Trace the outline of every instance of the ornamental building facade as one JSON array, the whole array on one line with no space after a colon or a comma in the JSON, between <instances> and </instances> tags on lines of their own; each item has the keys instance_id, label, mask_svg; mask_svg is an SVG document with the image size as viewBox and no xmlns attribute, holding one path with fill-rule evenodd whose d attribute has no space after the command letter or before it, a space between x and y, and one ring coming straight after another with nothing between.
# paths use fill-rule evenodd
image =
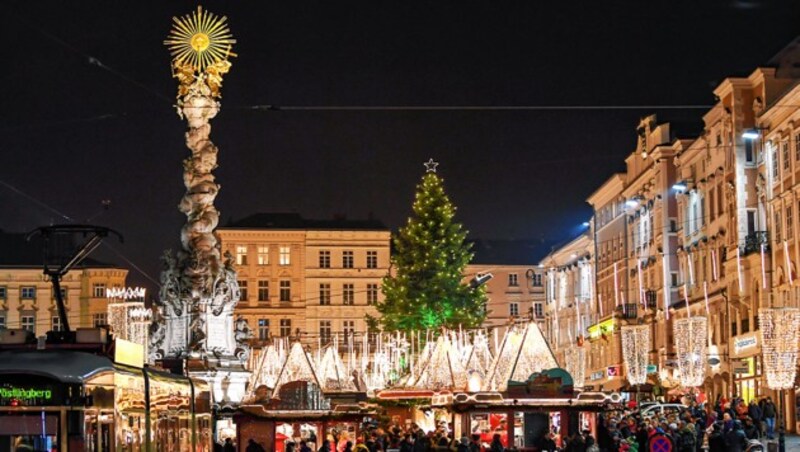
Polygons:
<instances>
[{"instance_id":1,"label":"ornamental building facade","mask_svg":"<svg viewBox=\"0 0 800 452\"><path fill-rule=\"evenodd\" d=\"M224 251L232 255L239 280L241 298L235 309L235 316L246 319L258 344L263 344L276 337L298 338L308 344L327 344L336 337L341 345L350 336L359 340L367 331L366 315L377 316L376 304L383 299L381 285L383 277L388 274L390 261L390 230L377 220L310 220L293 213L265 213L250 216L217 229Z\"/></svg>"}]
</instances>

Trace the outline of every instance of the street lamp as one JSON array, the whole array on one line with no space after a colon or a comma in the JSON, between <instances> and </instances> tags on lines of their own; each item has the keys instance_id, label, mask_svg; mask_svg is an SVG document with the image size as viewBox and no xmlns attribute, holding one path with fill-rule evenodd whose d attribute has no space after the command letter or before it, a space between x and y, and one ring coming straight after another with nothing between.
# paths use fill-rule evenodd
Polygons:
<instances>
[{"instance_id":1,"label":"street lamp","mask_svg":"<svg viewBox=\"0 0 800 452\"><path fill-rule=\"evenodd\" d=\"M749 129L746 129L742 134L742 138L746 140L755 140L760 138L760 131L763 129L757 128L753 128Z\"/></svg>"}]
</instances>

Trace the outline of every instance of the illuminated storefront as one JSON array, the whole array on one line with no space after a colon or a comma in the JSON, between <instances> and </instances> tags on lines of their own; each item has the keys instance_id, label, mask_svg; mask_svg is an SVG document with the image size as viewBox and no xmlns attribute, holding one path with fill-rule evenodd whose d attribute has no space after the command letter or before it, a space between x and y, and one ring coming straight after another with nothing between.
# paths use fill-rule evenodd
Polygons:
<instances>
[{"instance_id":1,"label":"illuminated storefront","mask_svg":"<svg viewBox=\"0 0 800 452\"><path fill-rule=\"evenodd\" d=\"M758 332L754 332L736 337L732 340L732 358L731 362L734 378L733 378L736 395L740 396L746 403L753 399L757 399L762 393L762 375L760 349Z\"/></svg>"}]
</instances>

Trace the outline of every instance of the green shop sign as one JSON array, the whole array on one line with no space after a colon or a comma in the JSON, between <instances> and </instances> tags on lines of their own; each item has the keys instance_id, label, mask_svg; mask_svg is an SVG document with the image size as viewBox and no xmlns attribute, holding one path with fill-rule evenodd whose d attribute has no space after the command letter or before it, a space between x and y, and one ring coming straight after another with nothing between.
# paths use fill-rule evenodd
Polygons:
<instances>
[{"instance_id":1,"label":"green shop sign","mask_svg":"<svg viewBox=\"0 0 800 452\"><path fill-rule=\"evenodd\" d=\"M41 389L17 387L12 386L10 387L0 387L0 398L7 399L31 400L35 399L48 400L52 399L52 391L49 389Z\"/></svg>"}]
</instances>

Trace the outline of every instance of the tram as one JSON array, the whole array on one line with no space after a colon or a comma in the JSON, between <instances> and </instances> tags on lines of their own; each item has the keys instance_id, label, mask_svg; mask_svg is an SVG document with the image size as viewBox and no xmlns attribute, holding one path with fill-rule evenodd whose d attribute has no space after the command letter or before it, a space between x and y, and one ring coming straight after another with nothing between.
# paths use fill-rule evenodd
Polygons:
<instances>
[{"instance_id":1,"label":"tram","mask_svg":"<svg viewBox=\"0 0 800 452\"><path fill-rule=\"evenodd\" d=\"M136 451L210 451L212 442L211 394L205 382L144 367L138 368L116 363L103 356L74 350L29 350L0 351L0 452L27 451L69 452L78 451L105 452Z\"/></svg>"}]
</instances>

